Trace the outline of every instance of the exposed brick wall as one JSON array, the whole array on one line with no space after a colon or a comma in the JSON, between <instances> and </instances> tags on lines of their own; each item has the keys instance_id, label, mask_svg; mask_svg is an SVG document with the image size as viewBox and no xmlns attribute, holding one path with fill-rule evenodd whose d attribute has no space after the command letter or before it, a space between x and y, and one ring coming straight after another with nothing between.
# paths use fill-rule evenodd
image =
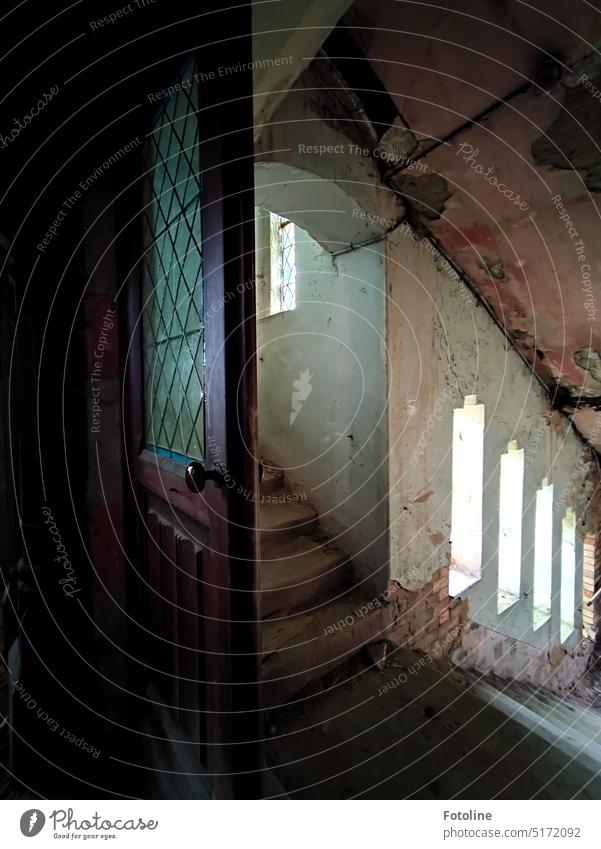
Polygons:
<instances>
[{"instance_id":1,"label":"exposed brick wall","mask_svg":"<svg viewBox=\"0 0 601 849\"><path fill-rule=\"evenodd\" d=\"M559 645L549 651L537 649L525 643L469 620L469 607L466 600L448 596L449 566L445 565L436 571L429 582L417 591L408 591L392 580L389 584L385 617L389 624L386 629L387 638L399 646L418 649L433 657L450 656L453 663L485 674L493 671L502 677L514 678L560 692L578 686L584 679L592 646L590 640L581 640L569 649ZM601 546L590 543L588 551L589 564L596 564L597 575L600 562Z\"/></svg>"},{"instance_id":2,"label":"exposed brick wall","mask_svg":"<svg viewBox=\"0 0 601 849\"><path fill-rule=\"evenodd\" d=\"M585 683L592 647L590 640L582 639L569 649L559 644L550 649L541 649L474 622L470 622L463 631L460 644L455 647L451 657L452 661L459 666L484 674L491 672L504 679L513 679L561 693L570 690L576 690Z\"/></svg>"},{"instance_id":3,"label":"exposed brick wall","mask_svg":"<svg viewBox=\"0 0 601 849\"><path fill-rule=\"evenodd\" d=\"M391 641L400 645L442 655L449 654L455 646L467 622L468 606L465 600L451 598L448 593L449 579L449 567L446 563L434 573L430 581L419 590L414 592L405 589L392 580L389 584L388 595L388 616L391 622L387 634Z\"/></svg>"},{"instance_id":4,"label":"exposed brick wall","mask_svg":"<svg viewBox=\"0 0 601 849\"><path fill-rule=\"evenodd\" d=\"M595 538L594 555L594 585L598 588L601 584L601 532L598 531ZM599 622L599 618L601 614L601 603L598 599L592 607L587 607L587 610L591 613L593 622L592 629L594 635L599 639L600 633Z\"/></svg>"}]
</instances>

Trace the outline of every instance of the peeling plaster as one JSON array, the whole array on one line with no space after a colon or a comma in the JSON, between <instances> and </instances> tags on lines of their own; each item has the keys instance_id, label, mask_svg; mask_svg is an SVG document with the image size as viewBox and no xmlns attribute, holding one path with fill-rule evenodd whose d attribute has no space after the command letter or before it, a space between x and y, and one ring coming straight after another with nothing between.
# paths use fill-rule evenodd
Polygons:
<instances>
[{"instance_id":1,"label":"peeling plaster","mask_svg":"<svg viewBox=\"0 0 601 849\"><path fill-rule=\"evenodd\" d=\"M384 134L380 140L378 147L383 151L390 154L394 154L399 159L404 160L412 156L418 147L418 142L413 132L407 127L399 116L395 120L393 124Z\"/></svg>"},{"instance_id":2,"label":"peeling plaster","mask_svg":"<svg viewBox=\"0 0 601 849\"><path fill-rule=\"evenodd\" d=\"M485 256L484 255L483 261L480 266L489 276L501 282L508 283L509 279L506 273L503 262L499 259L491 259Z\"/></svg>"},{"instance_id":3,"label":"peeling plaster","mask_svg":"<svg viewBox=\"0 0 601 849\"><path fill-rule=\"evenodd\" d=\"M574 357L575 362L585 371L589 374L592 379L596 381L601 385L601 356L599 352L590 348L586 348L579 351L575 352Z\"/></svg>"},{"instance_id":4,"label":"peeling plaster","mask_svg":"<svg viewBox=\"0 0 601 849\"><path fill-rule=\"evenodd\" d=\"M416 214L429 219L438 219L444 211L445 205L452 194L446 180L438 174L432 174L421 176L408 175L402 173L391 176L390 183L393 188Z\"/></svg>"}]
</instances>

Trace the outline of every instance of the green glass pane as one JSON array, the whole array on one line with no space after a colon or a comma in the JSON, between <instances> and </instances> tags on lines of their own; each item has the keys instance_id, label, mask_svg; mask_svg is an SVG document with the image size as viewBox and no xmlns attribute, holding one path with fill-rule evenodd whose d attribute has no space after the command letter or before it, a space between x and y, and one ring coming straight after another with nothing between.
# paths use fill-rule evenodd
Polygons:
<instances>
[{"instance_id":1,"label":"green glass pane","mask_svg":"<svg viewBox=\"0 0 601 849\"><path fill-rule=\"evenodd\" d=\"M190 427L188 433L188 443L184 453L193 458L198 459L202 459L203 455L202 447L204 444L204 416L203 389L198 372L194 369L191 375L187 395L191 402L190 408L191 412L190 419ZM196 417L193 421L192 414L196 409Z\"/></svg>"},{"instance_id":2,"label":"green glass pane","mask_svg":"<svg viewBox=\"0 0 601 849\"><path fill-rule=\"evenodd\" d=\"M187 289L191 296L186 331L199 330L202 325L203 299L202 272L202 256L200 236L200 203L198 200L187 215L191 230L191 237L182 264L182 271Z\"/></svg>"},{"instance_id":3,"label":"green glass pane","mask_svg":"<svg viewBox=\"0 0 601 849\"><path fill-rule=\"evenodd\" d=\"M146 423L148 440L153 444L163 448L168 449L174 434L176 419L171 390L176 368L176 358L173 354L171 344L167 342L156 346L148 351L145 358L146 365L150 372L146 385L150 396L148 405L150 416Z\"/></svg>"},{"instance_id":4,"label":"green glass pane","mask_svg":"<svg viewBox=\"0 0 601 849\"><path fill-rule=\"evenodd\" d=\"M198 140L198 91L193 79L196 67L191 63L182 74L181 80L190 80L162 108L145 149L146 169L143 280L143 331L145 410L145 429L147 444L178 458L204 459L204 357L202 261L200 221L201 208Z\"/></svg>"},{"instance_id":5,"label":"green glass pane","mask_svg":"<svg viewBox=\"0 0 601 849\"><path fill-rule=\"evenodd\" d=\"M182 409L182 419L180 428L183 445L182 453L195 456L188 451L195 427L202 433L203 427L204 392L200 376L202 372L203 340L202 333L198 332L186 335L180 352L179 363L180 374L185 402Z\"/></svg>"}]
</instances>

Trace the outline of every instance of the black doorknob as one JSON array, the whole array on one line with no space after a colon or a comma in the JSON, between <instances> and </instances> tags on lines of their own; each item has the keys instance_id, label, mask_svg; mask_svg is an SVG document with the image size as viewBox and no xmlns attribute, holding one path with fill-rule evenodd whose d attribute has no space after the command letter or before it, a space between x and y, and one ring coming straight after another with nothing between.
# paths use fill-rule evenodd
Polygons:
<instances>
[{"instance_id":1,"label":"black doorknob","mask_svg":"<svg viewBox=\"0 0 601 849\"><path fill-rule=\"evenodd\" d=\"M213 470L207 471L200 462L195 461L188 464L185 475L185 481L188 489L195 493L200 493L204 488L207 481L210 480L214 481L218 487L223 485L224 481L223 473L217 470Z\"/></svg>"}]
</instances>

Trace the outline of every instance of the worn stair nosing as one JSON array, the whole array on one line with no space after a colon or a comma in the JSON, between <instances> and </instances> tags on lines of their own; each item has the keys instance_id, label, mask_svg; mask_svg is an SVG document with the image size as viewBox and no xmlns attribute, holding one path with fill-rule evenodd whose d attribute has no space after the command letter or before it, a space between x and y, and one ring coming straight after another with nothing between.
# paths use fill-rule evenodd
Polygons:
<instances>
[{"instance_id":1,"label":"worn stair nosing","mask_svg":"<svg viewBox=\"0 0 601 849\"><path fill-rule=\"evenodd\" d=\"M260 512L260 521L259 526L262 539L266 541L272 536L275 540L284 540L286 534L298 533L304 535L311 533L316 529L319 517L314 507L296 502L291 502L290 506L295 505L293 509L288 510L282 509L290 505L275 502L263 506ZM272 524L266 522L271 516ZM280 518L277 513L282 513Z\"/></svg>"},{"instance_id":2,"label":"worn stair nosing","mask_svg":"<svg viewBox=\"0 0 601 849\"><path fill-rule=\"evenodd\" d=\"M315 546L313 550L302 550L298 553L287 556L276 557L261 561L261 592L279 591L285 589L292 589L303 584L309 583L341 570L342 567L350 563L349 559L342 551L334 549L325 550L325 546ZM262 579L267 577L272 578L275 574L275 580L268 582ZM293 576L294 582L290 583Z\"/></svg>"}]
</instances>

